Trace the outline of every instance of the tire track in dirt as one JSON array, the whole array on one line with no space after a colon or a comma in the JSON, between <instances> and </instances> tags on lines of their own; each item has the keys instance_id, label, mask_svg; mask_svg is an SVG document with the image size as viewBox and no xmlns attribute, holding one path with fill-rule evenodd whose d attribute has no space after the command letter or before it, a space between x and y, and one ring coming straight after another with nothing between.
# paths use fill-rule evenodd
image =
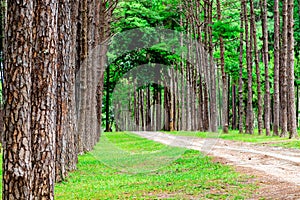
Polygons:
<instances>
[{"instance_id":1,"label":"tire track in dirt","mask_svg":"<svg viewBox=\"0 0 300 200\"><path fill-rule=\"evenodd\" d=\"M240 142L218 139L220 138L199 138L188 136L179 136L171 135L159 132L131 132L137 135L166 145L177 147L183 147L189 149L197 150L203 152L203 153L213 157L215 161L220 162L224 164L231 165L239 172L257 176L257 181L261 185L261 189L259 190L257 195L267 195L267 199L300 199L300 150L278 147L269 146L244 142Z\"/></svg>"}]
</instances>

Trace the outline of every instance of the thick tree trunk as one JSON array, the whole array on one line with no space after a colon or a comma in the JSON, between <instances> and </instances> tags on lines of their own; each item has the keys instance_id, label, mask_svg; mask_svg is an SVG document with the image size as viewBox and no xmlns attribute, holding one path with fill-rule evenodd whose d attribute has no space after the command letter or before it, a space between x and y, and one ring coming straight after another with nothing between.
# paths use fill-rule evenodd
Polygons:
<instances>
[{"instance_id":1,"label":"thick tree trunk","mask_svg":"<svg viewBox=\"0 0 300 200\"><path fill-rule=\"evenodd\" d=\"M76 47L77 35L77 30L79 2L78 0L72 0L70 1L71 7L71 26L72 34L71 32L70 55L70 65L67 72L66 72L69 76L68 75L68 80L67 82L69 90L69 97L68 102L69 100L68 113L68 131L67 136L68 134L67 155L67 165L68 171L71 171L76 169L77 159L77 152L78 154L77 145L77 134L76 101L76 92L75 83L76 77L75 73L76 69L77 51Z\"/></svg>"},{"instance_id":2,"label":"thick tree trunk","mask_svg":"<svg viewBox=\"0 0 300 200\"><path fill-rule=\"evenodd\" d=\"M31 115L31 126L32 136L31 140L32 144L32 175L31 198L40 199L53 199L54 194L55 156L56 113L57 66L57 15L58 17L57 8L58 1L53 0L45 2L37 1L34 9L36 12L33 28L33 39L35 46L33 53L33 64L32 72Z\"/></svg>"},{"instance_id":3,"label":"thick tree trunk","mask_svg":"<svg viewBox=\"0 0 300 200\"><path fill-rule=\"evenodd\" d=\"M68 121L69 93L69 89L67 81L70 75L68 72L70 65L70 53L71 29L69 28L71 25L70 1L59 1L58 8L58 14L59 12L58 21L58 34L59 38L58 45L58 73L57 71L58 78L57 93L57 110L56 119L57 123L56 132L56 149L55 172L55 181L58 182L64 180L67 175L66 162L67 164L67 152L68 134L71 130L68 130Z\"/></svg>"},{"instance_id":4,"label":"thick tree trunk","mask_svg":"<svg viewBox=\"0 0 300 200\"><path fill-rule=\"evenodd\" d=\"M31 195L32 161L31 129L30 125L31 119L31 68L33 67L32 58L33 45L34 45L32 36L33 18L32 14L34 10L33 1L23 1L22 5L16 1L7 1L7 24L5 34L5 51L6 53L4 69L4 98L4 134L2 146L3 150L3 199L30 199Z\"/></svg>"}]
</instances>

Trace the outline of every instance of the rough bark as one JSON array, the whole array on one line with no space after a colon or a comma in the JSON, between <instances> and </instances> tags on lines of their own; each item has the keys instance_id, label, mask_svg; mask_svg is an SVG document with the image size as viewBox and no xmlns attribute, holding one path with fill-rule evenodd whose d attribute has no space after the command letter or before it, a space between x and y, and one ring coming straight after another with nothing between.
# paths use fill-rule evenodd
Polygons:
<instances>
[{"instance_id":1,"label":"rough bark","mask_svg":"<svg viewBox=\"0 0 300 200\"><path fill-rule=\"evenodd\" d=\"M288 55L288 61L287 66L288 66L287 70L288 80L287 79L288 85L288 99L289 111L290 121L289 138L294 138L298 137L296 120L295 99L295 95L294 78L295 80L294 73L294 22L294 1L292 0L288 0L288 47L287 51Z\"/></svg>"},{"instance_id":2,"label":"rough bark","mask_svg":"<svg viewBox=\"0 0 300 200\"><path fill-rule=\"evenodd\" d=\"M280 105L279 86L279 69L280 41L280 33L279 29L280 27L279 8L279 4L278 0L274 0L274 83L273 108L273 115L274 119L273 126L273 131L274 135L279 135L279 119L280 121L279 114Z\"/></svg>"},{"instance_id":3,"label":"rough bark","mask_svg":"<svg viewBox=\"0 0 300 200\"><path fill-rule=\"evenodd\" d=\"M58 182L64 180L67 175L66 162L67 164L67 144L69 139L68 134L70 132L68 124L69 122L68 115L69 99L69 86L67 82L71 74L68 73L69 68L70 54L71 28L70 30L71 22L71 18L70 1L67 0L65 1L60 0L58 6L58 14L59 12L58 21L58 59L58 69L57 73L58 77L57 90L57 112L56 119L57 123L56 130L56 149L55 172L55 181Z\"/></svg>"},{"instance_id":4,"label":"rough bark","mask_svg":"<svg viewBox=\"0 0 300 200\"><path fill-rule=\"evenodd\" d=\"M269 73L269 61L268 38L267 13L268 12L267 7L267 0L261 0L261 5L262 21L263 41L263 60L265 68L265 101L264 105L265 107L264 119L265 123L266 135L269 136L270 134L270 122L271 118L270 99L270 92Z\"/></svg>"},{"instance_id":5,"label":"rough bark","mask_svg":"<svg viewBox=\"0 0 300 200\"><path fill-rule=\"evenodd\" d=\"M281 131L280 137L285 137L287 133L287 84L287 52L288 46L287 48L288 42L288 35L287 31L288 23L287 11L288 7L287 4L287 0L283 0L283 8L282 12L283 18L282 37L281 62L281 72L280 76L282 92L280 99L281 110L280 114L282 118Z\"/></svg>"},{"instance_id":6,"label":"rough bark","mask_svg":"<svg viewBox=\"0 0 300 200\"><path fill-rule=\"evenodd\" d=\"M222 112L223 114L222 119L223 133L228 133L228 123L229 125L228 117L227 112L228 114L228 97L227 99L228 91L227 82L227 78L225 70L224 51L225 53L224 41L222 36L219 37L220 45L220 61L222 76ZM217 0L217 10L218 20L221 20L221 7L220 0Z\"/></svg>"},{"instance_id":7,"label":"rough bark","mask_svg":"<svg viewBox=\"0 0 300 200\"><path fill-rule=\"evenodd\" d=\"M244 0L242 1L243 7L243 15L245 26L245 35L246 47L247 67L248 81L247 85L248 95L247 101L246 124L246 133L251 134L253 134L253 116L252 93L252 50L251 37L249 35L248 15L247 10L246 0ZM250 39L250 41L249 42L249 37Z\"/></svg>"},{"instance_id":8,"label":"rough bark","mask_svg":"<svg viewBox=\"0 0 300 200\"><path fill-rule=\"evenodd\" d=\"M4 134L2 146L3 146L3 199L30 199L31 193L31 180L32 174L31 153L31 128L30 130L31 112L31 77L33 40L32 38L33 6L33 1L23 1L22 5L15 1L7 1L7 24L5 34L5 51L6 53L4 69L4 95L5 99L4 110Z\"/></svg>"},{"instance_id":9,"label":"rough bark","mask_svg":"<svg viewBox=\"0 0 300 200\"><path fill-rule=\"evenodd\" d=\"M213 51L212 32L212 27L210 26L208 27L209 43L209 66L211 71L210 75L211 87L210 95L211 93L210 100L210 128L212 132L216 132L217 130L217 112L216 85L216 68L213 61ZM212 15L213 1L210 1L208 11L209 9L209 23L212 24Z\"/></svg>"},{"instance_id":10,"label":"rough bark","mask_svg":"<svg viewBox=\"0 0 300 200\"><path fill-rule=\"evenodd\" d=\"M79 71L77 75L79 83L78 106L78 153L81 154L83 153L85 149L86 136L86 128L85 124L86 118L85 120L86 114L86 109L87 87L87 70L86 63L88 47L87 42L87 22L88 24L87 15L87 0L82 0L84 1L80 1L79 8L80 30L78 31L80 35L80 50L79 55L80 53L80 57L79 64L80 62L80 67Z\"/></svg>"},{"instance_id":11,"label":"rough bark","mask_svg":"<svg viewBox=\"0 0 300 200\"><path fill-rule=\"evenodd\" d=\"M32 173L31 178L32 183L31 190L32 190L31 197L33 199L53 199L54 194L55 168L55 145L56 123L56 100L57 78L57 15L58 17L57 9L58 1L54 0L49 1L36 2L34 9L35 11L33 29L33 39L35 46L33 51L32 80L31 107L31 129L32 135L31 139L32 145Z\"/></svg>"},{"instance_id":12,"label":"rough bark","mask_svg":"<svg viewBox=\"0 0 300 200\"><path fill-rule=\"evenodd\" d=\"M261 134L262 134L263 124L263 109L262 105L263 103L261 87L260 75L259 60L258 56L257 38L256 23L254 9L253 0L250 0L250 7L251 25L251 34L253 45L254 56L254 60L256 68L256 77L257 89L258 107L257 119L258 123L258 133Z\"/></svg>"}]
</instances>

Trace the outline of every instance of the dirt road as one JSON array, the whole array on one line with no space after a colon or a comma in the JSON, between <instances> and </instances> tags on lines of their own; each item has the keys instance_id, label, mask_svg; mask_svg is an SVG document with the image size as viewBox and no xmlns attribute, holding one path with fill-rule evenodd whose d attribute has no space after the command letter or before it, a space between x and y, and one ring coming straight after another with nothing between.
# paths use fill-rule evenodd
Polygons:
<instances>
[{"instance_id":1,"label":"dirt road","mask_svg":"<svg viewBox=\"0 0 300 200\"><path fill-rule=\"evenodd\" d=\"M255 199L262 196L266 197L268 199L300 199L300 150L277 147L273 147L265 145L241 142L237 142L219 139L217 138L205 138L207 139L185 136L179 136L171 135L159 132L132 132L135 134L140 136L157 142L176 147L184 147L190 149L198 150L208 155L213 157L215 162L220 162L224 164L232 165L237 171L255 176L256 181L261 187L253 197Z\"/></svg>"}]
</instances>

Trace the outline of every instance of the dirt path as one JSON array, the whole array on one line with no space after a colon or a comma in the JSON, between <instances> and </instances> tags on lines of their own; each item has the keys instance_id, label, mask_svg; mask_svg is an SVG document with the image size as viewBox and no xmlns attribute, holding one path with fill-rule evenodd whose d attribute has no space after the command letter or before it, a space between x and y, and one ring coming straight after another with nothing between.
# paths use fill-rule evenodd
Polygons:
<instances>
[{"instance_id":1,"label":"dirt path","mask_svg":"<svg viewBox=\"0 0 300 200\"><path fill-rule=\"evenodd\" d=\"M255 176L256 181L261 187L257 192L256 197L263 196L269 199L300 199L300 150L283 148L281 147L272 147L259 144L240 142L218 139L207 139L184 136L179 136L171 135L159 132L132 132L135 134L140 136L157 142L176 147L184 147L190 149L198 150L208 155L213 157L215 162L220 162L224 164L232 165L237 171Z\"/></svg>"}]
</instances>

